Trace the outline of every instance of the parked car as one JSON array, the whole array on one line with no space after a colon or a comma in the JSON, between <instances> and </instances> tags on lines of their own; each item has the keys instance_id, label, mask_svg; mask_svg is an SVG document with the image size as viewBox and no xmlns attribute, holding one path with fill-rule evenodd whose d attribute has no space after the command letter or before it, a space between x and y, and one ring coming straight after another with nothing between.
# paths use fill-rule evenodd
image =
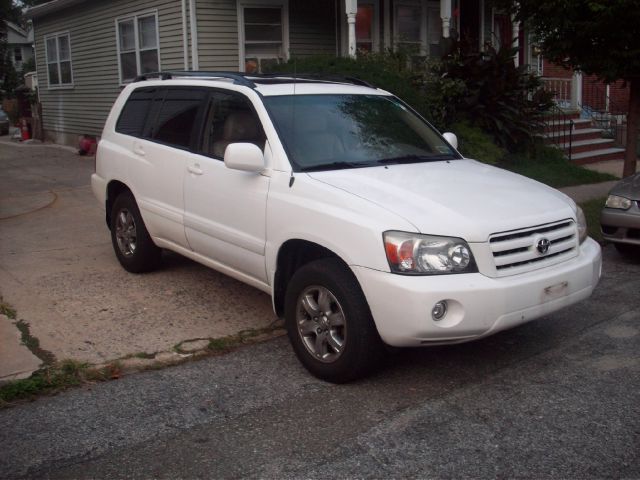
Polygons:
<instances>
[{"instance_id":1,"label":"parked car","mask_svg":"<svg viewBox=\"0 0 640 480\"><path fill-rule=\"evenodd\" d=\"M92 177L93 192L105 209L115 254L124 268L132 273L152 270L159 264L162 249L172 250L271 294L276 315L284 316L289 339L300 361L313 374L331 382L346 382L364 375L383 358L385 344L396 347L464 343L527 322L587 298L598 283L601 270L601 247L588 237L583 211L566 195L530 179L460 156L453 133L440 134L405 103L388 93L360 82L261 76L211 72L143 77L124 88L109 114L97 151L96 172Z\"/></svg>"},{"instance_id":2,"label":"parked car","mask_svg":"<svg viewBox=\"0 0 640 480\"><path fill-rule=\"evenodd\" d=\"M8 116L0 107L0 135L6 135L9 133L10 123Z\"/></svg>"},{"instance_id":3,"label":"parked car","mask_svg":"<svg viewBox=\"0 0 640 480\"><path fill-rule=\"evenodd\" d=\"M605 206L602 211L600 220L604 240L612 243L621 254L640 259L640 172L623 179L615 185L609 193Z\"/></svg>"}]
</instances>

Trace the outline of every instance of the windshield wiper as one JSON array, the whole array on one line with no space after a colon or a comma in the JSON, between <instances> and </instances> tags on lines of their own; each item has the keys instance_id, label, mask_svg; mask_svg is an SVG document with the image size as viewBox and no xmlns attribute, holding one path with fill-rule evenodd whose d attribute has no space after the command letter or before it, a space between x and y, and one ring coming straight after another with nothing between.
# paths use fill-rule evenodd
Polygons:
<instances>
[{"instance_id":1,"label":"windshield wiper","mask_svg":"<svg viewBox=\"0 0 640 480\"><path fill-rule=\"evenodd\" d=\"M405 155L396 157L392 157L380 159L375 161L375 164L382 165L394 164L415 163L426 162L439 161L443 161L448 160L457 159L458 157L452 154L428 155L418 155L412 154L410 155Z\"/></svg>"},{"instance_id":2,"label":"windshield wiper","mask_svg":"<svg viewBox=\"0 0 640 480\"><path fill-rule=\"evenodd\" d=\"M300 168L302 172L318 171L327 170L333 170L346 169L357 168L370 167L376 165L369 162L330 162L332 163L321 164L304 167Z\"/></svg>"}]
</instances>

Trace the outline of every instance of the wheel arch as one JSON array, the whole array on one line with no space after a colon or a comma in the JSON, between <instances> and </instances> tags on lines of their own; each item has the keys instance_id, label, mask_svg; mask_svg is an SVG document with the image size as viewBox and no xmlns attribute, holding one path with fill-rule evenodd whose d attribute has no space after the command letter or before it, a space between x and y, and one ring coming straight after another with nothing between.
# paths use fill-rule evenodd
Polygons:
<instances>
[{"instance_id":1,"label":"wheel arch","mask_svg":"<svg viewBox=\"0 0 640 480\"><path fill-rule=\"evenodd\" d=\"M110 230L111 226L111 213L115 199L123 192L127 191L132 193L131 189L124 183L118 180L112 180L107 184L107 189L105 203L105 218L107 225Z\"/></svg>"},{"instance_id":2,"label":"wheel arch","mask_svg":"<svg viewBox=\"0 0 640 480\"><path fill-rule=\"evenodd\" d=\"M284 242L279 248L276 261L276 268L273 285L273 298L274 310L279 317L283 316L284 312L284 303L287 286L294 273L303 266L313 261L325 258L334 258L342 262L347 269L349 269L348 264L335 252L319 244L308 240L300 239L291 239Z\"/></svg>"}]
</instances>

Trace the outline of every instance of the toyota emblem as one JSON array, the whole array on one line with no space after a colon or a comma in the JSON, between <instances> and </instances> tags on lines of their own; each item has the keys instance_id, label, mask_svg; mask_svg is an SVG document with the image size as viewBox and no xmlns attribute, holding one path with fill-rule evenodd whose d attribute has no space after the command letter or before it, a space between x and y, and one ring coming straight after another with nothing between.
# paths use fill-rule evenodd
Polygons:
<instances>
[{"instance_id":1,"label":"toyota emblem","mask_svg":"<svg viewBox=\"0 0 640 480\"><path fill-rule=\"evenodd\" d=\"M550 241L546 238L542 238L537 242L537 246L536 247L539 253L544 255L548 252L550 245Z\"/></svg>"}]
</instances>

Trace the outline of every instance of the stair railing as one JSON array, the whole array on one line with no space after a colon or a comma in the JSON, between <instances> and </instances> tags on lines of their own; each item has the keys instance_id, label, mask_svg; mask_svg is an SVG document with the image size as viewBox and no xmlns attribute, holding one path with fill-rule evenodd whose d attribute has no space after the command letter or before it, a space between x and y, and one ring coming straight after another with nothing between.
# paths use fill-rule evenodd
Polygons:
<instances>
[{"instance_id":1,"label":"stair railing","mask_svg":"<svg viewBox=\"0 0 640 480\"><path fill-rule=\"evenodd\" d=\"M550 109L548 113L544 115L545 130L547 138L550 138L553 144L558 145L561 149L565 149L565 154L570 162L572 157L573 137L575 123L569 114L554 104Z\"/></svg>"},{"instance_id":2,"label":"stair railing","mask_svg":"<svg viewBox=\"0 0 640 480\"><path fill-rule=\"evenodd\" d=\"M606 90L601 84L586 80L583 84L582 106L583 113L590 118L595 126L603 130L606 136L613 139L616 145L620 146L624 146L624 141L626 126L626 116L629 108L625 105L621 105L611 99Z\"/></svg>"}]
</instances>

